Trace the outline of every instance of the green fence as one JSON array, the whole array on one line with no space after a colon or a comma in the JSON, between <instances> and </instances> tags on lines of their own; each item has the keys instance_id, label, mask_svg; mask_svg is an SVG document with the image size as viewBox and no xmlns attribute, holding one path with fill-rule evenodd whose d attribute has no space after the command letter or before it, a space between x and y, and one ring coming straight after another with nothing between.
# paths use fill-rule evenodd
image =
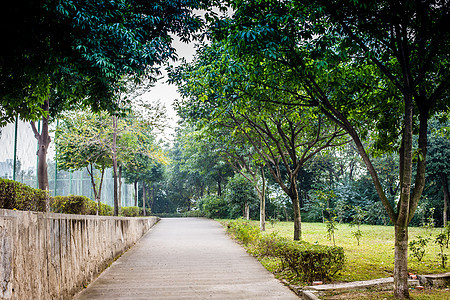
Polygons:
<instances>
[{"instance_id":1,"label":"green fence","mask_svg":"<svg viewBox=\"0 0 450 300\"><path fill-rule=\"evenodd\" d=\"M37 141L33 134L30 124L19 120L14 123L8 124L4 127L0 127L0 177L15 180L26 184L32 187L37 187ZM86 196L94 200L93 192L90 177L86 170L75 170L71 172L63 171L57 169L57 162L55 162L54 138L54 133L51 132L52 141L50 145L47 158L50 195L66 195L73 194ZM113 183L112 168L105 171L101 199L102 202L112 206L113 204ZM125 184L122 179L121 206L130 206L134 205L134 190L132 185ZM97 170L96 174L100 174Z\"/></svg>"}]
</instances>

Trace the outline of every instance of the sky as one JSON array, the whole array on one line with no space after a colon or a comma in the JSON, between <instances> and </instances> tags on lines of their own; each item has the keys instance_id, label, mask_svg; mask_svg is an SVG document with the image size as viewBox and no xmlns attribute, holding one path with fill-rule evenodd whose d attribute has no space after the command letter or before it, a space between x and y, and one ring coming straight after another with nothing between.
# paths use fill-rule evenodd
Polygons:
<instances>
[{"instance_id":1,"label":"sky","mask_svg":"<svg viewBox=\"0 0 450 300\"><path fill-rule=\"evenodd\" d=\"M165 140L172 141L172 135L176 127L178 118L172 106L174 100L179 98L180 96L175 85L171 85L166 82L168 78L164 69L163 72L163 78L158 81L154 87L152 87L150 91L142 95L142 99L147 102L152 102L159 101L165 105L167 111L168 119L168 125L164 132L159 136ZM179 59L184 58L189 62L192 61L194 54L195 54L194 43L187 44L182 42L175 35L173 45L178 55ZM178 62L169 62L173 65L178 65Z\"/></svg>"}]
</instances>

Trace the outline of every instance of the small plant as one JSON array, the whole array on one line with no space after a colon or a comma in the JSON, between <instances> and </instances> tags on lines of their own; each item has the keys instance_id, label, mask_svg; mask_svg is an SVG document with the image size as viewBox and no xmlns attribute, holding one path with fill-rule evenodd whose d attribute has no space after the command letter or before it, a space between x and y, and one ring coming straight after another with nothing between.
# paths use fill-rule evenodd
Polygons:
<instances>
[{"instance_id":1,"label":"small plant","mask_svg":"<svg viewBox=\"0 0 450 300\"><path fill-rule=\"evenodd\" d=\"M337 229L336 215L333 213L330 217L326 222L325 220L327 231L327 236L331 242L331 240L333 241L333 245L336 246L335 239L335 232ZM331 213L329 214L331 215Z\"/></svg>"},{"instance_id":2,"label":"small plant","mask_svg":"<svg viewBox=\"0 0 450 300\"><path fill-rule=\"evenodd\" d=\"M273 229L276 223L277 224L279 220L277 218L273 218L271 217L270 216L269 221L271 225Z\"/></svg>"},{"instance_id":3,"label":"small plant","mask_svg":"<svg viewBox=\"0 0 450 300\"><path fill-rule=\"evenodd\" d=\"M438 256L441 261L442 268L446 269L446 263L448 259L448 257L445 253L444 255L444 248L446 244L446 235L442 232L439 234L438 234L435 240L435 243L439 245L440 249L440 253L438 253Z\"/></svg>"},{"instance_id":4,"label":"small plant","mask_svg":"<svg viewBox=\"0 0 450 300\"><path fill-rule=\"evenodd\" d=\"M428 238L424 238L420 236L417 236L417 240L414 240L410 241L409 246L410 251L411 249L411 256L417 258L419 262L421 261L424 256L425 252L425 248L429 240Z\"/></svg>"},{"instance_id":5,"label":"small plant","mask_svg":"<svg viewBox=\"0 0 450 300\"><path fill-rule=\"evenodd\" d=\"M423 227L429 230L430 230L430 234L435 225L435 220L433 216L434 214L435 208L430 208L430 213L426 220L426 222L424 222Z\"/></svg>"},{"instance_id":6,"label":"small plant","mask_svg":"<svg viewBox=\"0 0 450 300\"><path fill-rule=\"evenodd\" d=\"M359 229L355 230L357 231L353 231L351 232L353 236L357 239L357 243L359 247L360 244L360 240L362 236L362 231Z\"/></svg>"},{"instance_id":7,"label":"small plant","mask_svg":"<svg viewBox=\"0 0 450 300\"><path fill-rule=\"evenodd\" d=\"M450 224L446 224L448 225L444 226L443 231L446 237L446 248L450 247L449 246L450 236Z\"/></svg>"},{"instance_id":8,"label":"small plant","mask_svg":"<svg viewBox=\"0 0 450 300\"><path fill-rule=\"evenodd\" d=\"M352 226L355 225L357 226L357 230L356 231L352 231L352 235L357 239L358 247L360 244L360 240L362 236L362 231L360 230L360 226L362 223L367 214L367 211L364 211L360 206L356 206L352 208L354 209L354 211L353 220L351 224Z\"/></svg>"}]
</instances>

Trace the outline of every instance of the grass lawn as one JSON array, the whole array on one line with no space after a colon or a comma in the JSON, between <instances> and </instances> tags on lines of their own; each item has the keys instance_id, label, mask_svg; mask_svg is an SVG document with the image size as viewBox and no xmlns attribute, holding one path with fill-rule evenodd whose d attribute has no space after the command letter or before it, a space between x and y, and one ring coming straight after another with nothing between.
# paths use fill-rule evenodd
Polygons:
<instances>
[{"instance_id":1,"label":"grass lawn","mask_svg":"<svg viewBox=\"0 0 450 300\"><path fill-rule=\"evenodd\" d=\"M356 239L351 233L357 229L347 224L338 224L335 233L336 246L343 247L346 257L346 266L335 278L335 282L345 282L367 280L392 276L394 267L394 228L390 226L383 226L361 225L362 236L359 247ZM450 261L448 261L446 269L442 268L438 255L440 251L439 247L434 241L437 235L442 230L438 228L431 229L409 227L409 241L414 240L418 235L431 238L425 248L426 252L421 262L409 256L408 271L414 274L428 274L450 272ZM326 225L322 223L302 223L302 239L311 243L318 243L324 245L333 245L333 242L328 239ZM393 299L392 291L368 290L328 294L323 299ZM411 297L416 300L427 299L450 299L450 289L438 289L436 290L411 290ZM276 232L281 236L293 239L293 222L276 222L273 226L267 221L266 226L266 233ZM261 262L269 271L274 272L277 277L285 279L294 284L302 284L293 279L290 274L277 273L277 263L271 259L261 258ZM445 248L444 253L450 257L450 249ZM260 226L258 221L249 221L256 226Z\"/></svg>"},{"instance_id":2,"label":"grass lawn","mask_svg":"<svg viewBox=\"0 0 450 300\"><path fill-rule=\"evenodd\" d=\"M390 226L361 225L360 229L363 233L359 247L356 239L351 233L357 229L347 224L338 224L335 233L335 238L336 246L340 246L344 248L347 261L346 267L335 279L342 282L375 279L393 275L394 263L394 228ZM434 241L437 234L440 233L440 229L436 228L431 230L423 228L409 227L409 241L415 239L418 235L430 237L431 239L428 243L425 254L421 262L414 258L409 257L408 271L415 274L423 274L442 273L450 271L450 262L447 263L447 268L442 268L438 259L439 247ZM333 245L333 242L328 239L325 224L321 223L302 223L302 239L311 243L317 242L324 245ZM282 236L293 238L293 222L277 222L273 227L269 222L266 226L266 231L269 233L275 231ZM445 253L450 257L450 249L445 249ZM254 221L258 226L259 222Z\"/></svg>"}]
</instances>

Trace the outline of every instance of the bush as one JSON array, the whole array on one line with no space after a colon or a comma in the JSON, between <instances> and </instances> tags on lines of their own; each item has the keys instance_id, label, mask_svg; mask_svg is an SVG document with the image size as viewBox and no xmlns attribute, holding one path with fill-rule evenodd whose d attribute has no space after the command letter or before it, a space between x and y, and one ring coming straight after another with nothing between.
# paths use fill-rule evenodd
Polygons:
<instances>
[{"instance_id":1,"label":"bush","mask_svg":"<svg viewBox=\"0 0 450 300\"><path fill-rule=\"evenodd\" d=\"M281 259L283 266L288 268L304 281L309 282L317 280L331 280L336 273L344 267L345 259L344 251L342 247L328 246L311 244L303 241L280 240L278 244L277 257Z\"/></svg>"},{"instance_id":2,"label":"bush","mask_svg":"<svg viewBox=\"0 0 450 300\"><path fill-rule=\"evenodd\" d=\"M47 191L43 191L39 189L35 189L28 186L19 182L14 181L5 179L0 179L0 208L9 209L14 209L28 211L38 211L42 212L46 211L46 201L49 196Z\"/></svg>"},{"instance_id":3,"label":"bush","mask_svg":"<svg viewBox=\"0 0 450 300\"><path fill-rule=\"evenodd\" d=\"M145 211L146 212L145 216L150 216L151 212L151 209L150 208L146 208ZM143 208L139 208L139 214L140 216L144 216L144 210Z\"/></svg>"},{"instance_id":4,"label":"bush","mask_svg":"<svg viewBox=\"0 0 450 300\"><path fill-rule=\"evenodd\" d=\"M119 215L126 217L138 217L140 213L140 208L135 206L130 206L132 207L121 207L119 211Z\"/></svg>"},{"instance_id":5,"label":"bush","mask_svg":"<svg viewBox=\"0 0 450 300\"><path fill-rule=\"evenodd\" d=\"M260 231L258 227L250 225L249 222L241 220L234 220L227 223L227 231L232 234L237 239L244 243L244 245L255 244L256 244L257 240L259 240L260 235Z\"/></svg>"},{"instance_id":6,"label":"bush","mask_svg":"<svg viewBox=\"0 0 450 300\"><path fill-rule=\"evenodd\" d=\"M228 203L225 201L223 197L212 195L206 195L200 199L200 203L199 205L200 209L204 214L206 217L211 218L219 218L223 219L228 217L229 215Z\"/></svg>"},{"instance_id":7,"label":"bush","mask_svg":"<svg viewBox=\"0 0 450 300\"><path fill-rule=\"evenodd\" d=\"M113 216L114 214L114 209L113 207L103 203L100 203L99 215L104 216Z\"/></svg>"},{"instance_id":8,"label":"bush","mask_svg":"<svg viewBox=\"0 0 450 300\"><path fill-rule=\"evenodd\" d=\"M85 196L73 195L67 196L56 196L52 198L51 204L51 208L53 212L58 213L71 214L92 215L96 215L97 209L97 204L93 201Z\"/></svg>"},{"instance_id":9,"label":"bush","mask_svg":"<svg viewBox=\"0 0 450 300\"><path fill-rule=\"evenodd\" d=\"M53 212L58 213L70 214L89 215L96 215L97 211L97 202L92 200L87 197L78 195L69 195L67 196L57 196L52 198L51 204L51 208ZM103 203L100 203L99 215L104 216L113 216L113 207Z\"/></svg>"},{"instance_id":10,"label":"bush","mask_svg":"<svg viewBox=\"0 0 450 300\"><path fill-rule=\"evenodd\" d=\"M280 237L275 233L269 234L261 233L258 228L240 220L228 222L226 225L228 232L232 234L237 239L241 241L247 246L252 249L252 254L259 256L273 257L280 260L282 264L282 269L288 270L294 273L301 281L310 282L317 280L331 280L334 275L344 267L345 259L344 251L342 247L318 245L309 243L302 241L293 241L286 238Z\"/></svg>"}]
</instances>

